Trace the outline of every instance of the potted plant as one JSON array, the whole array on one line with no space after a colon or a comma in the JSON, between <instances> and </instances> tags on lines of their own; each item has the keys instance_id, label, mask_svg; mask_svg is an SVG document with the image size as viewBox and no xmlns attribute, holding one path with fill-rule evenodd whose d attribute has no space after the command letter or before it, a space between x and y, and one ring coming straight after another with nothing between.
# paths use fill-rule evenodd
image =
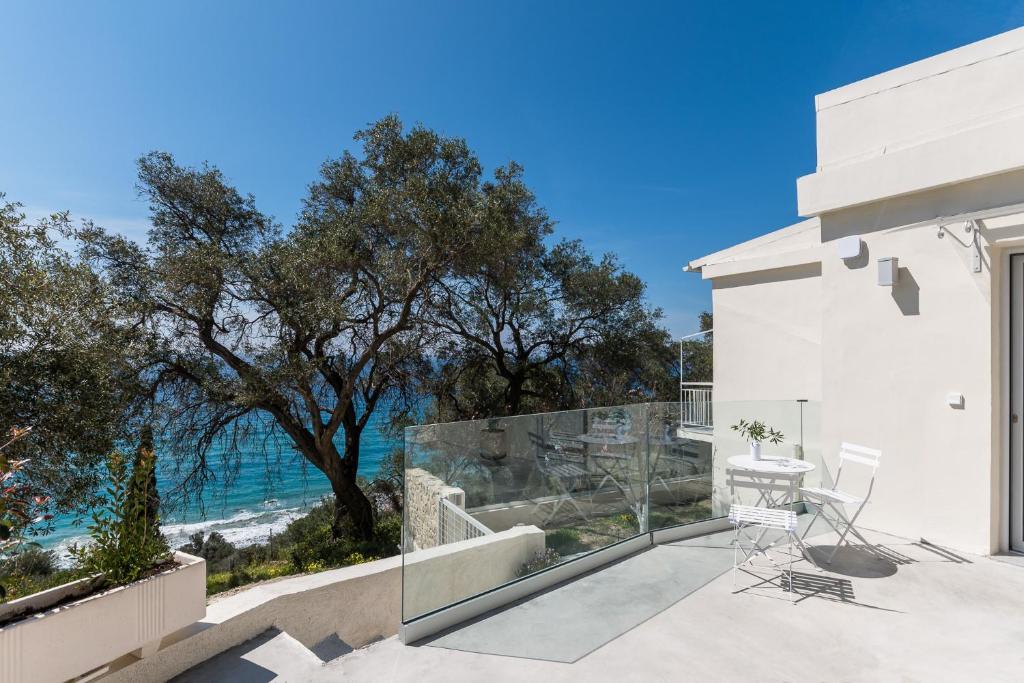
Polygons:
<instances>
[{"instance_id":1,"label":"potted plant","mask_svg":"<svg viewBox=\"0 0 1024 683\"><path fill-rule=\"evenodd\" d=\"M0 670L0 683L29 680L59 681L102 672L113 661L130 654L140 658L156 652L163 638L203 618L206 613L206 576L204 560L179 552L171 553L159 530L155 501L154 459L151 449L141 449L131 468L119 452L107 459L108 484L105 508L94 513L89 544L72 550L81 579L27 596L0 605L0 648L8 662ZM53 656L54 643L61 643L61 656Z\"/></svg>"},{"instance_id":2,"label":"potted plant","mask_svg":"<svg viewBox=\"0 0 1024 683\"><path fill-rule=\"evenodd\" d=\"M779 444L784 438L783 434L759 420L749 421L741 418L738 423L732 426L731 429L737 432L750 443L750 454L753 460L761 460L761 446L762 442L767 441L773 444Z\"/></svg>"}]
</instances>

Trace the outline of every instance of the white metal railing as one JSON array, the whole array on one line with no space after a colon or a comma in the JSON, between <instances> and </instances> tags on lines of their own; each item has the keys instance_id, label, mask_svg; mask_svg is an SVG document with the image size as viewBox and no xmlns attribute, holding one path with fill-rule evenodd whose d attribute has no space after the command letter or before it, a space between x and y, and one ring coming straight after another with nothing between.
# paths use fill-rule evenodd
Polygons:
<instances>
[{"instance_id":1,"label":"white metal railing","mask_svg":"<svg viewBox=\"0 0 1024 683\"><path fill-rule=\"evenodd\" d=\"M439 498L438 543L440 545L481 537L495 533L468 514L460 507L446 498Z\"/></svg>"},{"instance_id":2,"label":"white metal railing","mask_svg":"<svg viewBox=\"0 0 1024 683\"><path fill-rule=\"evenodd\" d=\"M709 382L681 382L680 387L680 422L682 426L713 428L712 399L712 392L713 384Z\"/></svg>"}]
</instances>

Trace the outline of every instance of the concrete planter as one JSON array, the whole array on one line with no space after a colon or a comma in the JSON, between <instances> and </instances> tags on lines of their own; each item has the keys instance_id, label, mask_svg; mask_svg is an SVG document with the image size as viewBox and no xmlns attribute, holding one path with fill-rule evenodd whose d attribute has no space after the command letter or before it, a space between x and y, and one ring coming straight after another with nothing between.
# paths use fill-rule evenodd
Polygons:
<instances>
[{"instance_id":1,"label":"concrete planter","mask_svg":"<svg viewBox=\"0 0 1024 683\"><path fill-rule=\"evenodd\" d=\"M177 552L173 554L177 566L137 582L75 600L75 596L90 591L95 579L84 579L8 603L0 608L0 617L31 610L24 618L0 628L0 683L64 681L93 671L125 655L132 654L140 658L155 653L162 638L205 617L206 611L206 571L204 559Z\"/></svg>"}]
</instances>

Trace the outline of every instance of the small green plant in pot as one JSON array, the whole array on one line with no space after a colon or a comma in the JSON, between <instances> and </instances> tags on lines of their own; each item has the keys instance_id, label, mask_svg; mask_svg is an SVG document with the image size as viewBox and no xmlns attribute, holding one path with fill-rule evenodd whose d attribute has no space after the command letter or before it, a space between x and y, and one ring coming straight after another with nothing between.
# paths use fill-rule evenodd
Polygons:
<instances>
[{"instance_id":1,"label":"small green plant in pot","mask_svg":"<svg viewBox=\"0 0 1024 683\"><path fill-rule=\"evenodd\" d=\"M750 453L753 460L761 460L761 444L766 441L775 444L781 443L784 437L782 433L758 420L750 421L741 418L738 423L730 427L737 432L750 443Z\"/></svg>"}]
</instances>

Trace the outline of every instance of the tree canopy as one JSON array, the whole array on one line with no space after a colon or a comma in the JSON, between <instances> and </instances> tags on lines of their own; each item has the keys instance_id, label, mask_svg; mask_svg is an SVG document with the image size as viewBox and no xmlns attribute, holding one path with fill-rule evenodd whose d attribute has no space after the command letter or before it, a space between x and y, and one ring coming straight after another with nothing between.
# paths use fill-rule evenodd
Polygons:
<instances>
[{"instance_id":1,"label":"tree canopy","mask_svg":"<svg viewBox=\"0 0 1024 683\"><path fill-rule=\"evenodd\" d=\"M71 227L67 213L59 213L30 224L17 203L6 202L0 193L0 426L32 427L31 433L12 447L9 458L28 459L21 472L24 483L38 495L47 497L52 513L83 513L97 501L94 494L104 459L117 443L133 439L134 415L140 399L137 370L147 343L145 335L125 324L125 313L113 306L104 282L85 264L75 259L57 241L70 237Z\"/></svg>"},{"instance_id":2,"label":"tree canopy","mask_svg":"<svg viewBox=\"0 0 1024 683\"><path fill-rule=\"evenodd\" d=\"M646 305L644 281L622 268L611 253L596 260L579 241L548 242L554 225L521 180L522 169L514 163L496 174L496 182L485 185L486 215L495 227L489 234L501 235L501 243L478 249L473 259L440 283L433 322L443 335L436 378L433 385L439 419L458 419L562 409L665 397L676 389L671 377L672 355L668 334L660 325L661 312Z\"/></svg>"}]
</instances>

